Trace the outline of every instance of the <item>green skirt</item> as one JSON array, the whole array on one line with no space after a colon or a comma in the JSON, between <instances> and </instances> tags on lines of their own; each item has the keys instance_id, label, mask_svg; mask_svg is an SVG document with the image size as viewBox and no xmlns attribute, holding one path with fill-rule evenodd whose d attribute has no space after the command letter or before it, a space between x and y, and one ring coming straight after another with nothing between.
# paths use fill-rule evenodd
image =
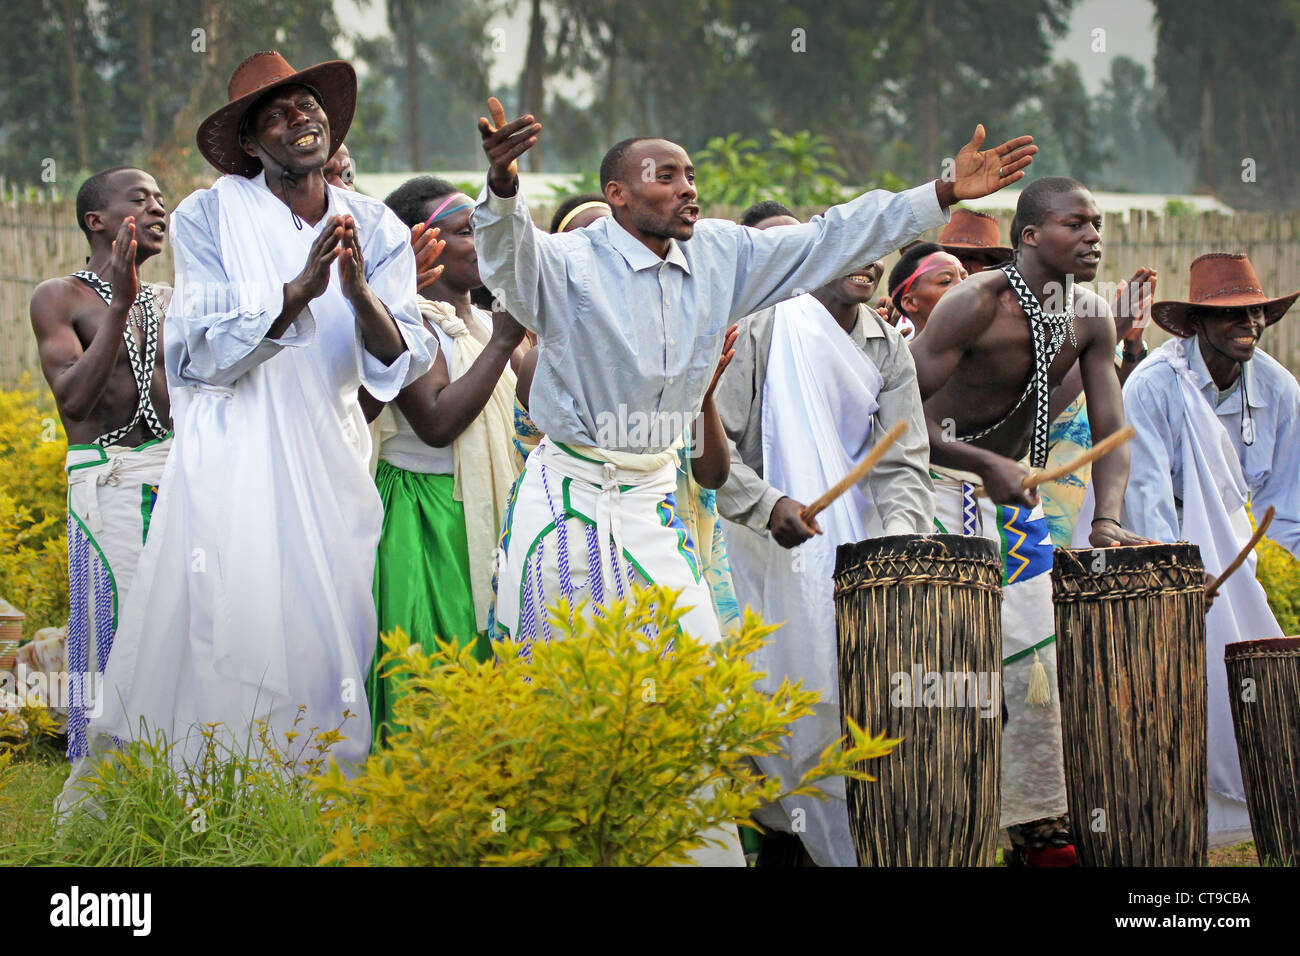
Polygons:
<instances>
[{"instance_id":1,"label":"green skirt","mask_svg":"<svg viewBox=\"0 0 1300 956\"><path fill-rule=\"evenodd\" d=\"M376 480L384 511L373 587L380 635L400 627L411 641L431 653L441 642L454 641L460 648L472 643L476 660L489 659L493 651L485 633L477 631L471 584L463 503L453 499L454 479L452 475L412 473L379 461ZM394 705L401 692L399 678L378 676L382 645L378 645L367 683L375 747L381 746L386 735L402 728L393 719Z\"/></svg>"}]
</instances>

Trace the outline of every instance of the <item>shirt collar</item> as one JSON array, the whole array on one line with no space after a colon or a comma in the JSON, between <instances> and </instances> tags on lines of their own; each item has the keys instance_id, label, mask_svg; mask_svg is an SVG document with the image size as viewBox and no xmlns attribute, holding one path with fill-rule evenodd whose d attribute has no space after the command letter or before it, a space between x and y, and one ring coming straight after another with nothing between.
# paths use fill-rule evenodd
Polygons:
<instances>
[{"instance_id":1,"label":"shirt collar","mask_svg":"<svg viewBox=\"0 0 1300 956\"><path fill-rule=\"evenodd\" d=\"M332 188L327 182L325 187L327 202L326 209L320 220L312 229L319 234L332 215L337 214L337 204L332 194ZM261 169L256 176L252 178L253 182L272 195L285 209L292 217L293 214L290 207L272 193L267 182L265 169Z\"/></svg>"},{"instance_id":2,"label":"shirt collar","mask_svg":"<svg viewBox=\"0 0 1300 956\"><path fill-rule=\"evenodd\" d=\"M1208 394L1212 408L1221 411L1229 411L1240 410L1241 385L1244 380L1249 405L1253 408L1263 408L1266 404L1258 389L1254 371L1255 361L1250 361L1243 364L1241 377L1234 383L1231 391L1221 405L1218 401L1220 391L1205 363L1200 347L1199 337L1195 334L1186 339L1186 353L1189 370L1195 378L1198 389Z\"/></svg>"},{"instance_id":3,"label":"shirt collar","mask_svg":"<svg viewBox=\"0 0 1300 956\"><path fill-rule=\"evenodd\" d=\"M661 266L665 262L678 266L688 276L691 272L688 261L677 240L670 238L666 256L662 260L616 221L613 216L603 217L601 221L606 223L605 230L611 244L620 254L634 271L640 271Z\"/></svg>"}]
</instances>

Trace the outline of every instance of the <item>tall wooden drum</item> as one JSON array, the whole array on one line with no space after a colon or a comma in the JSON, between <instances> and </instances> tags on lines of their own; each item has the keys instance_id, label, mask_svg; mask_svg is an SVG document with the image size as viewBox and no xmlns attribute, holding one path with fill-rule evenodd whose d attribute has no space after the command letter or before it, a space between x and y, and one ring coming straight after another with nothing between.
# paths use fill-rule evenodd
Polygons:
<instances>
[{"instance_id":1,"label":"tall wooden drum","mask_svg":"<svg viewBox=\"0 0 1300 956\"><path fill-rule=\"evenodd\" d=\"M999 815L999 778L1002 723L1000 610L1002 574L996 544L984 538L955 535L904 535L878 538L838 547L835 580L842 714L870 731L903 739L890 755L869 764L876 782L847 780L847 803L858 862L863 866L989 866L995 862Z\"/></svg>"},{"instance_id":2,"label":"tall wooden drum","mask_svg":"<svg viewBox=\"0 0 1300 956\"><path fill-rule=\"evenodd\" d=\"M1225 651L1229 693L1244 785L1258 859L1264 865L1300 866L1300 636L1230 643Z\"/></svg>"},{"instance_id":3,"label":"tall wooden drum","mask_svg":"<svg viewBox=\"0 0 1300 956\"><path fill-rule=\"evenodd\" d=\"M1204 574L1198 546L1181 543L1099 549L1055 550L1053 588L1057 637L1057 657L1068 801L1079 859L1084 866L1205 866L1207 849L1207 737Z\"/></svg>"}]
</instances>

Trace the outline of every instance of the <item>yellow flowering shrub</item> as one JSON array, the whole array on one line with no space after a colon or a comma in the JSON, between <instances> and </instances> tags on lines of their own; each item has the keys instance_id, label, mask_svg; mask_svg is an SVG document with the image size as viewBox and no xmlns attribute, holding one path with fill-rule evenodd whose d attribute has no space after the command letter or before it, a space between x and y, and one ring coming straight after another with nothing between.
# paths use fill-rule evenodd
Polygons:
<instances>
[{"instance_id":1,"label":"yellow flowering shrub","mask_svg":"<svg viewBox=\"0 0 1300 956\"><path fill-rule=\"evenodd\" d=\"M68 609L65 526L67 486L63 468L66 454L66 438L49 392L25 378L16 390L0 390L0 484L0 596L25 613L24 637L31 637L39 628L66 624Z\"/></svg>"},{"instance_id":2,"label":"yellow flowering shrub","mask_svg":"<svg viewBox=\"0 0 1300 956\"><path fill-rule=\"evenodd\" d=\"M390 738L390 749L371 755L363 771L349 781L335 764L318 782L337 825L326 862L440 865L663 865L687 862L687 852L703 845L702 833L725 823L746 823L758 807L784 796L779 781L758 775L748 758L779 753L792 721L811 713L818 693L785 683L770 697L755 687L760 675L747 660L774 630L748 611L740 631L708 648L681 632L675 593L653 587L611 607L604 618L589 620L562 601L549 612L559 639L532 645L530 662L513 642L498 644L498 660L481 663L448 647L428 656L399 632L385 636L381 666L405 680L406 692L396 703L396 721L408 729ZM897 742L851 727L852 743L831 745L793 793L818 796L814 781L837 774L871 781L861 762L888 754Z\"/></svg>"},{"instance_id":3,"label":"yellow flowering shrub","mask_svg":"<svg viewBox=\"0 0 1300 956\"><path fill-rule=\"evenodd\" d=\"M1289 636L1300 635L1300 562L1281 546L1265 538L1255 549L1258 560L1257 574L1267 596L1271 608L1284 634Z\"/></svg>"}]
</instances>

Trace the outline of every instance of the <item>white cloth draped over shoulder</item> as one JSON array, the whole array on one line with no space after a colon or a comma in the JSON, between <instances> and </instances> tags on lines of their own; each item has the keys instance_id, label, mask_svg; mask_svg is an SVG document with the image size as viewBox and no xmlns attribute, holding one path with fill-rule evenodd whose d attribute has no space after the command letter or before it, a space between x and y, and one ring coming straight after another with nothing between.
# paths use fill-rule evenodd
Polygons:
<instances>
[{"instance_id":1,"label":"white cloth draped over shoulder","mask_svg":"<svg viewBox=\"0 0 1300 956\"><path fill-rule=\"evenodd\" d=\"M186 741L173 753L191 759L199 746L196 724L220 721L237 746L242 746L252 720L263 716L281 745L301 706L306 708L298 733L340 728L347 739L331 752L344 764L365 758L371 738L363 683L377 638L371 587L382 506L367 467L371 438L356 396L361 384L382 402L429 368L431 335L418 317L410 235L392 213L373 199L330 187L327 214L316 227L295 228L287 207L269 191L261 174L252 180L229 175L182 201L171 218L177 284L165 324L166 364L176 432L134 587L123 611L106 681L104 713L94 725L123 739L160 729ZM283 308L283 285L301 272L312 243L333 214L350 213L356 219L369 285L394 316L407 349L388 367L365 350L354 311L343 294L336 266L324 294L313 300L278 341L265 336Z\"/></svg>"},{"instance_id":2,"label":"white cloth draped over shoulder","mask_svg":"<svg viewBox=\"0 0 1300 956\"><path fill-rule=\"evenodd\" d=\"M1134 476L1160 476L1160 480L1130 480L1125 496L1123 522L1128 529L1155 540L1168 540L1169 532L1158 517L1169 510L1175 497L1182 501L1178 532L1181 539L1199 545L1206 572L1218 575L1248 541L1252 532L1245 510L1247 484L1230 437L1189 370L1188 340L1171 339L1154 351L1124 385L1125 415L1139 430L1130 447ZM1214 835L1250 828L1231 713L1224 654L1228 643L1283 636L1255 574L1256 558L1252 552L1244 566L1229 579L1217 595L1206 620L1206 663L1208 694L1209 832ZM1087 547L1087 533L1095 506L1092 486L1087 491L1076 532L1075 547ZM1177 385L1168 389L1152 388L1159 377L1167 377L1162 365L1174 371ZM1163 438L1177 436L1181 452L1173 461Z\"/></svg>"},{"instance_id":3,"label":"white cloth draped over shoulder","mask_svg":"<svg viewBox=\"0 0 1300 956\"><path fill-rule=\"evenodd\" d=\"M724 525L738 600L761 612L767 622L785 622L755 659L755 667L767 674L759 688L771 694L787 677L821 693L813 714L794 723L787 747L789 758L760 758L757 762L764 774L780 777L788 791L818 760L823 750L841 736L838 654L833 586L836 547L882 533L878 511L859 483L835 501L817 519L824 531L791 551L781 548L770 535L760 535L732 521ZM871 447L872 420L884 379L870 358L852 343L829 313L810 293L777 304L763 396L763 479L797 501L810 502L849 472ZM821 784L829 799L795 797L760 812L759 822L790 833L800 816L807 828L800 835L817 865L856 866L856 857L849 828L844 779L838 776Z\"/></svg>"}]
</instances>

